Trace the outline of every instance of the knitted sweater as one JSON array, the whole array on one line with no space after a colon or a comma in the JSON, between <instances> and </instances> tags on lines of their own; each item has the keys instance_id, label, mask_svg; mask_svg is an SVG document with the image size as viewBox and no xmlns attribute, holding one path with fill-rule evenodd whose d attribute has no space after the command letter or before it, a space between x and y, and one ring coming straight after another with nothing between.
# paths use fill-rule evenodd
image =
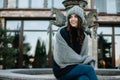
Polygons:
<instances>
[{"instance_id":1,"label":"knitted sweater","mask_svg":"<svg viewBox=\"0 0 120 80\"><path fill-rule=\"evenodd\" d=\"M56 35L56 39L54 47L53 60L54 63L53 68L54 66L54 71L55 75L58 74L57 77L61 77L60 76L65 74L69 72L72 68L75 68L73 67L77 65L75 64L87 64L91 62L92 60L93 62L93 58L87 55L88 51L88 39L86 34L85 33L85 38L82 46L77 45L77 47L73 49L73 48L70 47L70 44L68 39L69 39L67 34L66 27L62 27L58 32ZM64 67L66 68L61 69L60 66ZM61 32L62 30L62 34Z\"/></svg>"},{"instance_id":2,"label":"knitted sweater","mask_svg":"<svg viewBox=\"0 0 120 80\"><path fill-rule=\"evenodd\" d=\"M64 68L60 68L59 64L58 66L55 60L54 62L54 58L53 60L53 70L54 74L56 77L57 78L58 78L66 74L71 70L73 69L71 68L73 68L78 64L72 65L70 65ZM61 35L64 39L68 45L69 47L70 45L70 40L68 36L68 34L66 30L66 27L65 27L61 29L60 32ZM80 53L81 49L81 44L80 46L78 42L77 41L72 49L78 54ZM76 30L78 29L72 28L72 34L74 37L73 36L74 40L75 42L76 40L77 34Z\"/></svg>"},{"instance_id":3,"label":"knitted sweater","mask_svg":"<svg viewBox=\"0 0 120 80\"><path fill-rule=\"evenodd\" d=\"M87 64L93 60L95 60L90 56L88 54L88 38L86 34L85 33L85 38L82 46L80 54L76 54L76 52L70 47L68 45L61 35L60 33L60 29L56 35L56 39L54 47L54 50L53 57L56 62L59 66L65 67L69 65L77 64L81 64L79 63L83 64Z\"/></svg>"}]
</instances>

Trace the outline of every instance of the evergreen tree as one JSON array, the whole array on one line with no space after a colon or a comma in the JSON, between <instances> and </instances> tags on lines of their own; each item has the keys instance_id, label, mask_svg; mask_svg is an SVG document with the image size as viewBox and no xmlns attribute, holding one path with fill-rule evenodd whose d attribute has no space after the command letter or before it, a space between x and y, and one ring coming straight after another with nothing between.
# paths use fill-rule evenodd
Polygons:
<instances>
[{"instance_id":1,"label":"evergreen tree","mask_svg":"<svg viewBox=\"0 0 120 80\"><path fill-rule=\"evenodd\" d=\"M110 48L111 44L112 43L108 43L106 39L105 40L102 34L101 34L98 39L98 67L101 68L112 68L112 56L110 54L110 50L111 46Z\"/></svg>"},{"instance_id":2,"label":"evergreen tree","mask_svg":"<svg viewBox=\"0 0 120 80\"><path fill-rule=\"evenodd\" d=\"M23 50L23 60L24 64L23 67L28 68L30 67L28 66L32 63L29 61L30 60L28 59L33 56L29 56L30 55L26 53L31 49L31 48L29 44L30 43L23 43L23 47L24 45Z\"/></svg>"},{"instance_id":3,"label":"evergreen tree","mask_svg":"<svg viewBox=\"0 0 120 80\"><path fill-rule=\"evenodd\" d=\"M17 55L16 56L17 60L16 58L16 64L15 68L19 68L20 67L19 64L21 63L25 63L21 65L23 66L21 67L28 68L30 63L29 60L30 56L27 55L27 53L31 48L29 44L30 43L24 43L25 39L25 37L23 37L23 52L22 56L23 60L20 60L20 56L19 53L20 55L19 48L19 44L20 38L19 40L20 35L19 32L15 32L15 37L14 35L13 43L12 43L14 48L18 49L17 50Z\"/></svg>"},{"instance_id":4,"label":"evergreen tree","mask_svg":"<svg viewBox=\"0 0 120 80\"><path fill-rule=\"evenodd\" d=\"M14 63L16 59L15 54L16 56L17 52L15 48L13 48L12 42L13 38L14 37L9 34L7 36L7 30L3 29L1 25L0 26L0 56L1 60L0 58L0 63L3 67L3 69L12 68L15 66L15 63Z\"/></svg>"},{"instance_id":5,"label":"evergreen tree","mask_svg":"<svg viewBox=\"0 0 120 80\"><path fill-rule=\"evenodd\" d=\"M42 68L46 66L46 50L44 42L41 43L39 39L37 41L36 47L34 60L33 65L34 68Z\"/></svg>"}]
</instances>

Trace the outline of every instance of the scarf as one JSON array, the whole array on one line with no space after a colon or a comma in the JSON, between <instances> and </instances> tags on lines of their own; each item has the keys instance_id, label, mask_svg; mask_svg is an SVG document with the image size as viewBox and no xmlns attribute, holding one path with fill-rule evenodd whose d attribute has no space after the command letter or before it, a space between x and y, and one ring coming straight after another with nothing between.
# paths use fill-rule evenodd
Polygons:
<instances>
[{"instance_id":1,"label":"scarf","mask_svg":"<svg viewBox=\"0 0 120 80\"><path fill-rule=\"evenodd\" d=\"M77 54L67 43L63 38L60 33L60 29L61 30L60 28L56 34L56 37L54 45L54 49L53 56L54 59L59 66L65 67L69 65L80 64L90 64L90 63L95 61L92 57L88 55L88 38L86 32L85 35L85 39L84 39L80 54Z\"/></svg>"}]
</instances>

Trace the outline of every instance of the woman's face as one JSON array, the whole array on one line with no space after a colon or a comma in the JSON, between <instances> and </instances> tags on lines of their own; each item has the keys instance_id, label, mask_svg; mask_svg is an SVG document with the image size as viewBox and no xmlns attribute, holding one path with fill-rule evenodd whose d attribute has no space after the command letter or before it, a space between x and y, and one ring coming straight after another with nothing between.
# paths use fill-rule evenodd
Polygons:
<instances>
[{"instance_id":1,"label":"woman's face","mask_svg":"<svg viewBox=\"0 0 120 80\"><path fill-rule=\"evenodd\" d=\"M78 25L78 18L76 14L71 14L69 18L70 25L73 27L77 27Z\"/></svg>"}]
</instances>

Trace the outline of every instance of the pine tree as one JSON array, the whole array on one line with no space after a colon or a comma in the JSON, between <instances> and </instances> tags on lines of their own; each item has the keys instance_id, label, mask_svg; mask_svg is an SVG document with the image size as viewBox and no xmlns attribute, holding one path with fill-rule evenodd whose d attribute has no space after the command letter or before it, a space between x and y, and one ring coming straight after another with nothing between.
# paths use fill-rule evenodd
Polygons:
<instances>
[{"instance_id":1,"label":"pine tree","mask_svg":"<svg viewBox=\"0 0 120 80\"><path fill-rule=\"evenodd\" d=\"M34 60L33 65L34 68L42 68L46 66L46 50L44 42L41 43L39 39L37 41L36 47Z\"/></svg>"},{"instance_id":2,"label":"pine tree","mask_svg":"<svg viewBox=\"0 0 120 80\"><path fill-rule=\"evenodd\" d=\"M112 68L112 56L110 54L110 50L111 46L110 48L111 44L112 43L108 43L106 39L105 40L102 34L101 34L98 39L98 50L99 48L98 53L98 67L101 68ZM106 56L107 55L109 56Z\"/></svg>"},{"instance_id":3,"label":"pine tree","mask_svg":"<svg viewBox=\"0 0 120 80\"><path fill-rule=\"evenodd\" d=\"M13 68L15 64L14 63L16 59L15 54L16 56L17 52L15 48L13 48L12 44L13 36L12 36L9 34L7 34L7 30L3 29L1 25L0 26L0 59L1 57L0 61L0 65L4 66L3 67L3 69L12 68Z\"/></svg>"}]
</instances>

